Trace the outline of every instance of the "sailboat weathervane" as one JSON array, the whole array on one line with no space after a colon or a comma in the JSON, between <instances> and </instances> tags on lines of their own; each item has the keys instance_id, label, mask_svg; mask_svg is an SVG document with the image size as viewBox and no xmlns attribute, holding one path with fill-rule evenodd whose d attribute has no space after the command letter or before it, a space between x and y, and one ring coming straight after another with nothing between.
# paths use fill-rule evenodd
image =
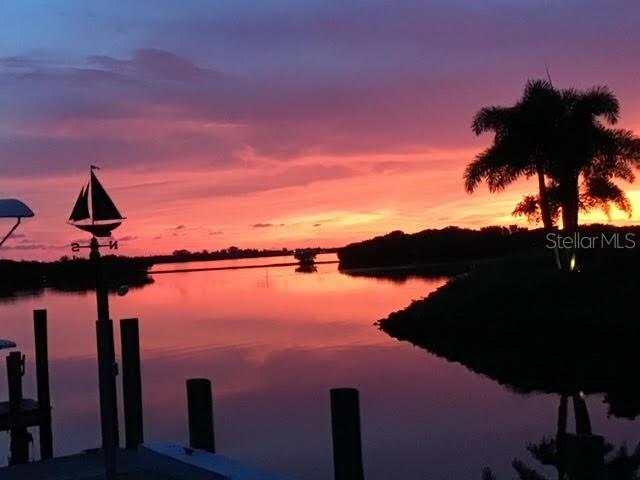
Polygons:
<instances>
[{"instance_id":1,"label":"sailboat weathervane","mask_svg":"<svg viewBox=\"0 0 640 480\"><path fill-rule=\"evenodd\" d=\"M99 244L98 237L110 237L112 231L119 227L124 219L95 174L96 167L91 164L88 182L82 187L69 218L70 224L93 235L89 245L83 246L78 243L71 243L72 251L77 252L84 248L90 249L89 257L95 276L95 284L97 307L96 337L98 350L100 408L102 443L107 480L115 480L117 463L116 453L118 441L117 398L115 378L117 374L113 340L113 325L109 312L108 285L103 277L100 247L107 247L111 250L117 249L117 241L111 239L107 245Z\"/></svg>"},{"instance_id":2,"label":"sailboat weathervane","mask_svg":"<svg viewBox=\"0 0 640 480\"><path fill-rule=\"evenodd\" d=\"M110 236L112 231L119 227L125 218L120 213L112 200L98 179L94 172L98 167L91 165L90 170L90 176L88 181L82 188L79 194L69 219L70 224L80 229L88 232L97 237L106 237Z\"/></svg>"}]
</instances>

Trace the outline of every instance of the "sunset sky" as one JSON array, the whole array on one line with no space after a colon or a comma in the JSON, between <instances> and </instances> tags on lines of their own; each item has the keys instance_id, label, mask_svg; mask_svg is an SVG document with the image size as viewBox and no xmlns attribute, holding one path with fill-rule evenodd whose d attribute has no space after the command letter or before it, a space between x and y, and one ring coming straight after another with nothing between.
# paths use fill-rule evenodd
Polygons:
<instances>
[{"instance_id":1,"label":"sunset sky","mask_svg":"<svg viewBox=\"0 0 640 480\"><path fill-rule=\"evenodd\" d=\"M474 136L469 128L472 115L483 105L514 103L528 78L544 77L547 63L555 84L562 87L607 84L618 96L622 105L622 126L640 131L640 3L636 0L536 1L532 0L338 1L149 0L145 1L21 0L0 3L0 198L17 197L28 203L36 213L1 250L4 258L56 258L69 252L68 243L87 237L65 223L91 163L101 166L100 177L127 219L117 233L124 254L160 253L182 248L193 250L244 247L336 246L398 229L408 232L449 225L474 226L515 223L509 212L523 193L536 190L534 183L523 182L498 195L490 195L484 186L471 197L463 191L462 169L492 138ZM640 212L640 184L627 187L636 209L631 219L614 213L614 221L638 223ZM592 220L607 221L603 215L593 215ZM12 222L1 220L2 232Z\"/></svg>"}]
</instances>

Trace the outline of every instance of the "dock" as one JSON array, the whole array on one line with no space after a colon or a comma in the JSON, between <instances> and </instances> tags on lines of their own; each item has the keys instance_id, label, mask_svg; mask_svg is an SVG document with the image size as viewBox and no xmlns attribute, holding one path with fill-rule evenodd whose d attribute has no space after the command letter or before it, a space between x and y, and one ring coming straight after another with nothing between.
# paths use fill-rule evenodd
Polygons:
<instances>
[{"instance_id":1,"label":"dock","mask_svg":"<svg viewBox=\"0 0 640 480\"><path fill-rule=\"evenodd\" d=\"M158 443L143 446L135 451L121 449L117 450L118 480L288 480L284 477L254 468L227 458L221 455L182 447L176 444ZM4 480L23 480L27 479L48 480L96 480L104 478L104 458L100 450L96 449L79 454L8 467L0 470L0 477Z\"/></svg>"},{"instance_id":2,"label":"dock","mask_svg":"<svg viewBox=\"0 0 640 480\"><path fill-rule=\"evenodd\" d=\"M91 448L75 455L55 457L52 430L52 405L50 397L46 310L34 310L34 328L37 399L23 398L22 380L25 370L26 358L19 350L13 350L6 357L6 368L10 400L0 402L0 431L8 431L10 435L10 449L9 466L0 469L0 480L277 480L288 480L284 476L261 469L222 455L218 452L215 432L213 384L209 378L185 378L189 440L187 445L171 442L148 443L144 441L142 372L140 356L140 336L138 318L120 319L120 346L122 373L118 375L118 368L108 368L108 373L114 379L120 375L122 383L124 423L125 427L123 449L116 422L111 433L112 445L104 441L104 425L102 448ZM359 392L352 388L335 388L330 391L331 423L335 480L364 480L360 424ZM28 429L36 427L39 431L40 461L30 462L33 437ZM101 330L106 326L110 333L110 343L113 350L112 320L96 321L98 341ZM117 420L117 403L113 403L114 417Z\"/></svg>"}]
</instances>

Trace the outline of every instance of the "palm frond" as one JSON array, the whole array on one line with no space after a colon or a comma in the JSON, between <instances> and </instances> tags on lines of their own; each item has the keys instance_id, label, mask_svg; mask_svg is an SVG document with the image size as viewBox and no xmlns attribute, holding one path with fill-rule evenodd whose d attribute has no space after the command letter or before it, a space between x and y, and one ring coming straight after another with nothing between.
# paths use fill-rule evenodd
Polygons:
<instances>
[{"instance_id":1,"label":"palm frond","mask_svg":"<svg viewBox=\"0 0 640 480\"><path fill-rule=\"evenodd\" d=\"M559 92L548 80L536 79L529 79L525 85L525 87L522 101L525 102L530 99L535 98L541 96L557 96Z\"/></svg>"},{"instance_id":2,"label":"palm frond","mask_svg":"<svg viewBox=\"0 0 640 480\"><path fill-rule=\"evenodd\" d=\"M556 466L558 463L558 459L556 441L553 439L545 437L539 443L531 443L527 445L527 449L537 461L544 465Z\"/></svg>"},{"instance_id":3,"label":"palm frond","mask_svg":"<svg viewBox=\"0 0 640 480\"><path fill-rule=\"evenodd\" d=\"M468 193L472 193L485 178L489 173L489 168L485 160L487 153L486 149L484 153L478 154L472 162L466 166L464 174L465 189Z\"/></svg>"},{"instance_id":4,"label":"palm frond","mask_svg":"<svg viewBox=\"0 0 640 480\"><path fill-rule=\"evenodd\" d=\"M515 469L519 476L520 480L548 480L547 478L535 470L529 467L521 461L516 459L512 463L513 468Z\"/></svg>"},{"instance_id":5,"label":"palm frond","mask_svg":"<svg viewBox=\"0 0 640 480\"><path fill-rule=\"evenodd\" d=\"M582 92L580 92L576 100L575 107L576 111L584 115L589 115L593 117L602 117L610 124L616 124L619 118L620 110L620 106L619 101L615 94L606 86L596 86Z\"/></svg>"},{"instance_id":6,"label":"palm frond","mask_svg":"<svg viewBox=\"0 0 640 480\"><path fill-rule=\"evenodd\" d=\"M630 454L629 454L625 444L613 453L613 457L606 462L606 478L615 479L625 479L634 480L638 478L638 471L640 468L640 455L637 448Z\"/></svg>"},{"instance_id":7,"label":"palm frond","mask_svg":"<svg viewBox=\"0 0 640 480\"><path fill-rule=\"evenodd\" d=\"M498 135L506 133L505 131L507 130L514 113L513 108L497 106L493 106L489 107L485 107L477 112L472 121L472 129L475 134L478 135L485 132L493 131Z\"/></svg>"},{"instance_id":8,"label":"palm frond","mask_svg":"<svg viewBox=\"0 0 640 480\"><path fill-rule=\"evenodd\" d=\"M610 204L613 204L620 210L631 216L632 212L632 205L624 191L609 179L604 177L594 177L587 178L583 186L583 192L581 192L581 201L585 206L582 208L587 211L592 208L601 208L609 217L610 209Z\"/></svg>"},{"instance_id":9,"label":"palm frond","mask_svg":"<svg viewBox=\"0 0 640 480\"><path fill-rule=\"evenodd\" d=\"M494 474L490 468L487 467L483 469L481 479L484 480L497 480L496 476Z\"/></svg>"},{"instance_id":10,"label":"palm frond","mask_svg":"<svg viewBox=\"0 0 640 480\"><path fill-rule=\"evenodd\" d=\"M539 200L539 195L525 195L521 201L517 204L512 213L512 216L517 217L521 216L527 218L528 223L539 223L542 219Z\"/></svg>"}]
</instances>

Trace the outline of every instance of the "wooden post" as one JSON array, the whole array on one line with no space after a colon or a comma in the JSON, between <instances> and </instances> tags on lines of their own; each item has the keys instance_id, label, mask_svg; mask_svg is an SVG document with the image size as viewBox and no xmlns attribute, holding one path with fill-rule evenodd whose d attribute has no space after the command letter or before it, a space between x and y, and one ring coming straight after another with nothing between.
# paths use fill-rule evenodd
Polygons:
<instances>
[{"instance_id":1,"label":"wooden post","mask_svg":"<svg viewBox=\"0 0 640 480\"><path fill-rule=\"evenodd\" d=\"M41 459L48 459L53 457L53 445L51 415L50 385L49 380L48 347L47 316L47 310L34 310L34 328L37 384L37 397L40 413L41 421L39 425L40 439L40 453Z\"/></svg>"},{"instance_id":2,"label":"wooden post","mask_svg":"<svg viewBox=\"0 0 640 480\"><path fill-rule=\"evenodd\" d=\"M359 403L359 394L357 389L351 388L338 388L330 390L332 424L332 432L334 463L335 480L364 480L362 456Z\"/></svg>"},{"instance_id":3,"label":"wooden post","mask_svg":"<svg viewBox=\"0 0 640 480\"><path fill-rule=\"evenodd\" d=\"M122 360L122 373L125 427L126 449L135 450L143 443L143 413L140 356L139 333L138 318L120 320Z\"/></svg>"},{"instance_id":4,"label":"wooden post","mask_svg":"<svg viewBox=\"0 0 640 480\"><path fill-rule=\"evenodd\" d=\"M111 320L105 321L99 319L96 323L96 331L98 347L105 354L98 357L100 398L101 402L101 413L103 444L104 450L113 450L114 455L119 442L118 426L117 421L117 397L115 381L116 371L115 356L113 338L113 323Z\"/></svg>"},{"instance_id":5,"label":"wooden post","mask_svg":"<svg viewBox=\"0 0 640 480\"><path fill-rule=\"evenodd\" d=\"M23 397L22 384L22 354L18 351L12 351L6 358L8 385L10 408L11 413L19 412Z\"/></svg>"},{"instance_id":6,"label":"wooden post","mask_svg":"<svg viewBox=\"0 0 640 480\"><path fill-rule=\"evenodd\" d=\"M90 245L90 259L94 267L98 318L96 325L96 330L99 382L102 446L104 454L106 479L115 480L117 471L117 450L119 442L116 382L117 368L115 360L115 350L113 336L113 323L109 315L108 291L103 279L101 269L101 259L98 240L93 236Z\"/></svg>"},{"instance_id":7,"label":"wooden post","mask_svg":"<svg viewBox=\"0 0 640 480\"><path fill-rule=\"evenodd\" d=\"M196 379L190 379L186 381L187 393L189 434L190 446L193 448L204 450L215 453L215 443L213 419L213 406L211 382L207 379L201 378Z\"/></svg>"},{"instance_id":8,"label":"wooden post","mask_svg":"<svg viewBox=\"0 0 640 480\"><path fill-rule=\"evenodd\" d=\"M18 351L13 351L6 357L9 397L10 413L16 417L20 415L23 396L22 387L22 380L24 361L22 354ZM11 455L9 463L11 465L27 463L29 458L29 444L31 439L30 435L25 427L17 427L10 430L10 449Z\"/></svg>"}]
</instances>

